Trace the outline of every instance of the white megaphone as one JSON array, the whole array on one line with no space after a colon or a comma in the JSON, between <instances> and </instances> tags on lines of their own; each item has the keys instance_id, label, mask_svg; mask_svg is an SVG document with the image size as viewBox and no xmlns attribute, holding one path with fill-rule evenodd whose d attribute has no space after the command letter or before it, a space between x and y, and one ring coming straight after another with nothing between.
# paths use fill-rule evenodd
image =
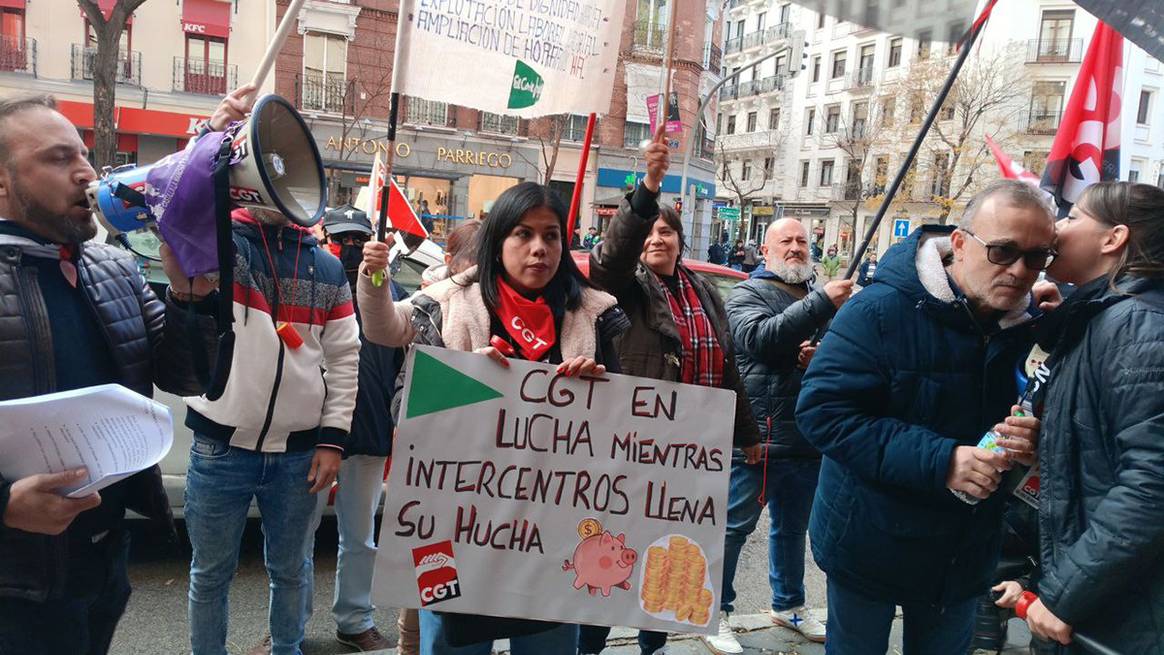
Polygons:
<instances>
[{"instance_id":1,"label":"white megaphone","mask_svg":"<svg viewBox=\"0 0 1164 655\"><path fill-rule=\"evenodd\" d=\"M280 212L296 224L309 228L319 221L326 209L327 189L321 157L305 121L287 100L276 95L266 95L257 100L248 119L231 125L225 132L211 132L192 142L185 149L147 166L125 166L107 171L87 189L90 205L98 219L114 237L156 225L186 274L196 276L217 270L215 193L227 193L230 205ZM224 157L229 157L229 189L216 189L214 170Z\"/></svg>"}]
</instances>

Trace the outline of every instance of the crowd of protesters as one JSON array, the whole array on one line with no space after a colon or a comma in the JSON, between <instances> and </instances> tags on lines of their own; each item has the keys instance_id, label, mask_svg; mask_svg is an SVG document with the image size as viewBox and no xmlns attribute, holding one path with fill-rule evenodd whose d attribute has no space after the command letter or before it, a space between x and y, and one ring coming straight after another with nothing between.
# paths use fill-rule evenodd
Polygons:
<instances>
[{"instance_id":1,"label":"crowd of protesters","mask_svg":"<svg viewBox=\"0 0 1164 655\"><path fill-rule=\"evenodd\" d=\"M985 602L1012 608L1024 588L1038 593L1026 619L1042 646L1070 650L1076 630L1120 653L1164 653L1164 191L1141 183L1095 183L1058 222L1041 193L1021 181L994 181L971 199L956 226L925 226L861 267L859 282L835 278L841 261L830 246L818 284L808 234L797 219L772 222L760 243L714 244L710 254L750 274L726 299L683 262L687 244L679 214L657 200L671 158L661 134L645 149L646 177L625 199L600 240L594 228L578 244L591 250L588 279L570 257L566 210L556 193L534 182L521 183L498 196L487 220L467 222L450 235L445 264L425 273L423 288L408 298L399 286L370 281L389 272L389 244L372 240L373 225L361 211L334 210L323 224L327 246L276 211L233 213L235 350L227 389L216 401L202 396L192 351L213 351L217 288L208 278L186 278L163 246L163 263L172 283L162 299L153 294L128 252L98 243L85 189L96 177L79 134L47 96L0 100L0 399L14 399L112 382L150 396L153 386L187 397L186 425L193 430L184 514L192 548L188 612L194 654L225 654L231 589L249 506L258 501L270 587L269 638L251 652L298 655L312 608L314 531L333 481L340 538L333 613L338 641L363 651L391 645L372 622L373 525L403 382L403 349L415 343L480 353L504 367L512 357L547 363L566 376L618 373L730 390L736 393L734 427L719 627L706 641L718 653L744 652L730 625L738 558L766 505L771 515L768 543L772 622L826 644L826 653L883 655L898 606L902 610L905 655L963 654L980 645L973 626ZM83 498L56 493L85 474L81 470L0 481L0 653L105 653L130 596L126 508L174 529L156 466ZM600 653L610 628L424 611L399 613L400 652L430 655L484 655L502 638L516 655ZM828 619L805 605L805 537L827 579ZM998 566L1005 534L1023 538L1038 574ZM226 97L204 129L220 130L249 111L246 86ZM1015 483L1035 464L1041 480L1037 507L1016 515ZM1015 375L1037 350L1049 354L1037 382ZM668 635L644 630L638 640L643 655L661 652ZM998 450L976 447L987 431L994 434Z\"/></svg>"}]
</instances>

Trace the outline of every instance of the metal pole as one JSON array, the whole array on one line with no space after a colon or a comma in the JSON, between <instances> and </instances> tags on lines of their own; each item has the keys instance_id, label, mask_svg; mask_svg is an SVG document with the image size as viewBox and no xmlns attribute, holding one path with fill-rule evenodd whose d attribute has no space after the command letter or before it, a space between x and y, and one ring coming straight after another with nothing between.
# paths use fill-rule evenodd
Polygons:
<instances>
[{"instance_id":1,"label":"metal pole","mask_svg":"<svg viewBox=\"0 0 1164 655\"><path fill-rule=\"evenodd\" d=\"M681 196L687 197L689 191L692 199L690 203L685 202L683 215L686 216L690 206L692 221L691 231L684 224L684 229L688 234L693 234L694 222L694 186L689 190L687 184L696 126L703 122L703 113L711 99L723 85L739 76L743 71L754 67L767 60L791 50L791 46L786 45L743 66L737 71L723 78L701 99L695 118L695 125L685 142L680 189Z\"/></svg>"},{"instance_id":2,"label":"metal pole","mask_svg":"<svg viewBox=\"0 0 1164 655\"><path fill-rule=\"evenodd\" d=\"M902 164L888 189L861 243L852 258L843 279L851 278L859 264L907 173L948 95L974 44L985 25L985 20L980 17L969 37L963 45L943 85L931 107Z\"/></svg>"},{"instance_id":3,"label":"metal pole","mask_svg":"<svg viewBox=\"0 0 1164 655\"><path fill-rule=\"evenodd\" d=\"M579 163L577 175L568 216L568 229L564 239L567 244L572 243L576 220L576 216L578 212L593 134L596 123L596 113L591 112L589 116Z\"/></svg>"}]
</instances>

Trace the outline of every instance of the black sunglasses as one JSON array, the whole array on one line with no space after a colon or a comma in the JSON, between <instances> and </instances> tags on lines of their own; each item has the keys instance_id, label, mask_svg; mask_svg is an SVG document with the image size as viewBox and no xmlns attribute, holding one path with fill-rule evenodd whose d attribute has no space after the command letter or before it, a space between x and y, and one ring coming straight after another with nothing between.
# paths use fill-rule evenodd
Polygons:
<instances>
[{"instance_id":1,"label":"black sunglasses","mask_svg":"<svg viewBox=\"0 0 1164 655\"><path fill-rule=\"evenodd\" d=\"M1027 269L1040 271L1046 270L1059 254L1053 249L1039 249L1027 251L1022 250L1012 245L1002 244L990 244L984 241L970 230L962 229L961 231L970 236L983 245L986 251L988 261L998 266L1009 266L1022 258Z\"/></svg>"}]
</instances>

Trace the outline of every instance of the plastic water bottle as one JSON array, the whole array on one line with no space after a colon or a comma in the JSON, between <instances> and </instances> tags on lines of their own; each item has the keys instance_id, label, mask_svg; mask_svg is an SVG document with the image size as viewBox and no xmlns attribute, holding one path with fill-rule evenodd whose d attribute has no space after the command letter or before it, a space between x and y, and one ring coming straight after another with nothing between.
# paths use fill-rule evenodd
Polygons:
<instances>
[{"instance_id":1,"label":"plastic water bottle","mask_svg":"<svg viewBox=\"0 0 1164 655\"><path fill-rule=\"evenodd\" d=\"M1005 452L1005 449L997 443L997 440L1004 437L992 429L982 436L977 445L978 448L982 448L994 452ZM961 491L951 489L951 492L960 500L970 505L976 505L982 500L978 498ZM1015 415L1022 415L1019 411Z\"/></svg>"}]
</instances>

